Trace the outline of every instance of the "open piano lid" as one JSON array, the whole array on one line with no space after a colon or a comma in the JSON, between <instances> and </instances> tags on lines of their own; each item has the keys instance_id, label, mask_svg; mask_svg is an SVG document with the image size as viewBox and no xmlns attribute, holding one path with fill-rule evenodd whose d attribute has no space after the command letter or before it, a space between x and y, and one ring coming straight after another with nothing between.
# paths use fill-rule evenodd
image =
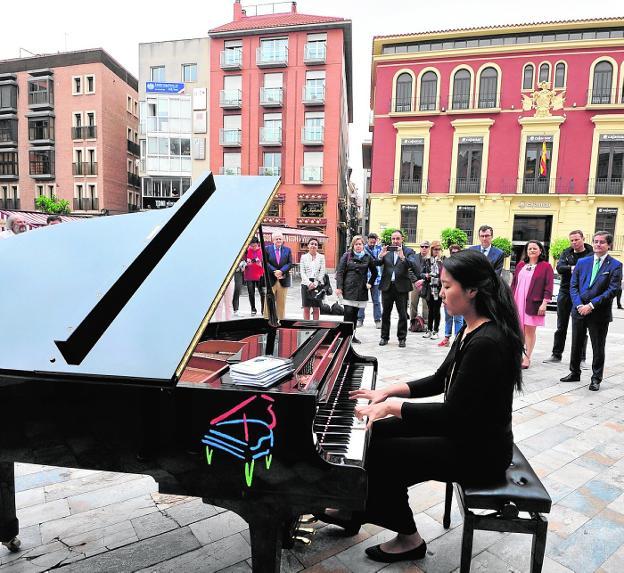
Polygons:
<instances>
[{"instance_id":1,"label":"open piano lid","mask_svg":"<svg viewBox=\"0 0 624 573\"><path fill-rule=\"evenodd\" d=\"M175 382L188 357L188 351L197 340L214 311L217 301L251 236L260 223L277 189L278 177L214 177L209 173L201 177L171 208L88 220L46 227L0 241L0 257L4 279L0 284L0 376L48 377L61 374L65 377L100 377L162 383Z\"/></svg>"}]
</instances>

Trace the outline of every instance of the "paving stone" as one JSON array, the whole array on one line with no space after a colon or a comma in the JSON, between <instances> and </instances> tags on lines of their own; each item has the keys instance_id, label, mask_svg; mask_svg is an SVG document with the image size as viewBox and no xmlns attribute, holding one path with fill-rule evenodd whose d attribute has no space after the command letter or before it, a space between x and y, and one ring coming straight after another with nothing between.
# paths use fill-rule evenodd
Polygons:
<instances>
[{"instance_id":1,"label":"paving stone","mask_svg":"<svg viewBox=\"0 0 624 573\"><path fill-rule=\"evenodd\" d=\"M44 523L68 516L70 512L67 500L63 499L17 510L17 515L21 526L26 527L31 525Z\"/></svg>"},{"instance_id":2,"label":"paving stone","mask_svg":"<svg viewBox=\"0 0 624 573\"><path fill-rule=\"evenodd\" d=\"M190 524L212 516L225 510L223 510L212 505L203 503L203 501L199 499L193 499L192 501L175 505L166 510L166 514L177 522L181 526L185 526Z\"/></svg>"},{"instance_id":3,"label":"paving stone","mask_svg":"<svg viewBox=\"0 0 624 573\"><path fill-rule=\"evenodd\" d=\"M243 531L248 528L248 524L239 516L233 512L223 512L190 525L191 530L202 546L206 545L223 538Z\"/></svg>"},{"instance_id":4,"label":"paving stone","mask_svg":"<svg viewBox=\"0 0 624 573\"><path fill-rule=\"evenodd\" d=\"M123 474L111 472L101 472L91 471L86 475L73 479L44 486L46 501L51 501L68 497L79 494L84 494L89 492L107 487L109 485L121 485L134 480L140 479L144 476L129 474Z\"/></svg>"},{"instance_id":5,"label":"paving stone","mask_svg":"<svg viewBox=\"0 0 624 573\"><path fill-rule=\"evenodd\" d=\"M131 480L122 484L117 484L84 493L73 495L67 499L71 513L74 514L88 511L114 503L123 501L156 491L158 486L151 477L142 477L141 479Z\"/></svg>"},{"instance_id":6,"label":"paving stone","mask_svg":"<svg viewBox=\"0 0 624 573\"><path fill-rule=\"evenodd\" d=\"M45 501L45 497L44 488L40 487L26 490L16 493L15 497L15 501L17 509L25 508L30 506L43 504Z\"/></svg>"},{"instance_id":7,"label":"paving stone","mask_svg":"<svg viewBox=\"0 0 624 573\"><path fill-rule=\"evenodd\" d=\"M131 520L132 525L139 540L144 538L152 537L179 527L177 522L160 511L157 511Z\"/></svg>"}]
</instances>

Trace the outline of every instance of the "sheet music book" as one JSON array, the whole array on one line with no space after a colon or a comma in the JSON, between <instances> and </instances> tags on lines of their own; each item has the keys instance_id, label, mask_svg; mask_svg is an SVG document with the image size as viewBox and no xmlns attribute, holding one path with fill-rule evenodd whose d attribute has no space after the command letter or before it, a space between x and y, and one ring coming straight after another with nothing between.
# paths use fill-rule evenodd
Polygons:
<instances>
[{"instance_id":1,"label":"sheet music book","mask_svg":"<svg viewBox=\"0 0 624 573\"><path fill-rule=\"evenodd\" d=\"M230 366L230 377L233 384L249 385L259 387L267 387L290 374L294 371L294 366L291 359L279 358L268 356L258 356L246 361Z\"/></svg>"}]
</instances>

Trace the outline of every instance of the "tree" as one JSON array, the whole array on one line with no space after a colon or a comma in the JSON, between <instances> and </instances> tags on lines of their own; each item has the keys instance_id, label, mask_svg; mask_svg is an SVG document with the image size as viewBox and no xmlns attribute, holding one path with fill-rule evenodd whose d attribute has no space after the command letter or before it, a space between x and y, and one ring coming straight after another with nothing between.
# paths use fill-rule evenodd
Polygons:
<instances>
[{"instance_id":1,"label":"tree","mask_svg":"<svg viewBox=\"0 0 624 573\"><path fill-rule=\"evenodd\" d=\"M49 214L69 214L71 211L69 201L63 199L59 199L53 194L51 198L43 195L36 198L35 203L36 208L39 210Z\"/></svg>"},{"instance_id":2,"label":"tree","mask_svg":"<svg viewBox=\"0 0 624 573\"><path fill-rule=\"evenodd\" d=\"M552 242L550 249L550 253L556 261L559 259L563 251L570 246L570 242L568 238L562 237L564 238L558 238Z\"/></svg>"},{"instance_id":3,"label":"tree","mask_svg":"<svg viewBox=\"0 0 624 573\"><path fill-rule=\"evenodd\" d=\"M401 232L404 238L405 238L406 234L404 230L393 228L385 228L381 233L381 244L384 245L391 245L391 236L394 232L399 231Z\"/></svg>"},{"instance_id":4,"label":"tree","mask_svg":"<svg viewBox=\"0 0 624 573\"><path fill-rule=\"evenodd\" d=\"M458 228L444 228L441 233L441 241L443 248L448 249L452 245L456 244L463 248L466 246L468 239L467 234L462 230Z\"/></svg>"},{"instance_id":5,"label":"tree","mask_svg":"<svg viewBox=\"0 0 624 573\"><path fill-rule=\"evenodd\" d=\"M503 251L505 257L511 256L512 250L512 245L511 241L503 237L497 237L492 240L492 245L498 248Z\"/></svg>"}]
</instances>

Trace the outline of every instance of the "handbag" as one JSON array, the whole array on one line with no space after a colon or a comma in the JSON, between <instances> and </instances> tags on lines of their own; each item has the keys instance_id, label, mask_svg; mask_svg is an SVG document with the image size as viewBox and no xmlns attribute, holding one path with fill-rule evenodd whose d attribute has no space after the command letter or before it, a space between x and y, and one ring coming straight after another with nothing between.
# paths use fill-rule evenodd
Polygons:
<instances>
[{"instance_id":1,"label":"handbag","mask_svg":"<svg viewBox=\"0 0 624 573\"><path fill-rule=\"evenodd\" d=\"M343 316L344 314L344 306L340 305L336 300L331 307L331 313L332 315Z\"/></svg>"},{"instance_id":2,"label":"handbag","mask_svg":"<svg viewBox=\"0 0 624 573\"><path fill-rule=\"evenodd\" d=\"M333 293L333 288L332 290L330 279L328 274L326 273L323 278L323 288L324 290L327 295L332 295Z\"/></svg>"}]
</instances>

